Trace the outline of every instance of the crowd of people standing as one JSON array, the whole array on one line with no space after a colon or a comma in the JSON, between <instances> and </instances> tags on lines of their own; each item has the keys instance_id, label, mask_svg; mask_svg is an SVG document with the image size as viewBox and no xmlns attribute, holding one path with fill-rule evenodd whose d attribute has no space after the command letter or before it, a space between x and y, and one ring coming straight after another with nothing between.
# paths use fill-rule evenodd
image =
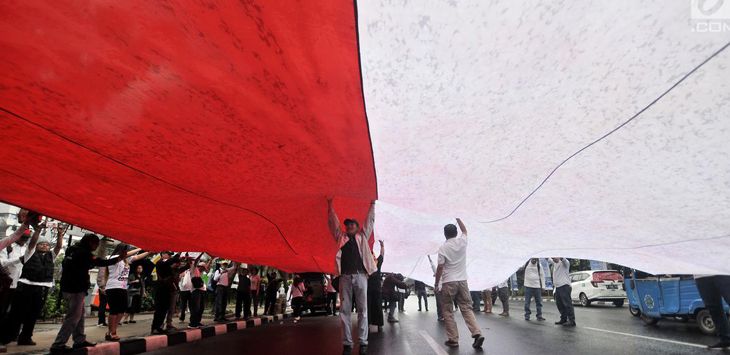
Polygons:
<instances>
[{"instance_id":1,"label":"crowd of people standing","mask_svg":"<svg viewBox=\"0 0 730 355\"><path fill-rule=\"evenodd\" d=\"M117 331L120 325L133 323L145 300L152 296L154 308L150 334L165 334L178 330L173 323L175 316L182 323L189 317L188 328L203 327L202 320L206 305L210 302L215 322L227 322L229 297L235 291L235 319L247 319L257 316L262 305L264 314L271 315L284 311L288 300L292 308L295 323L300 321L309 287L302 277L221 259L202 253L150 252L122 243L117 243L109 257L100 245L101 237L89 232L62 253L66 225L59 223L52 227L56 239L41 238L46 225L38 213L22 209L17 215L21 225L8 237L0 240L0 353L6 344L15 341L19 345L34 345L33 331L49 291L54 287L55 259L63 253L59 290L67 305L65 317L51 348L52 355L95 345L85 337L84 301L90 288L89 274L92 269L98 269L96 284L99 294L99 325L106 327L105 341L120 341ZM380 239L380 255L376 256L371 245L374 219L374 201L362 227L356 219L346 218L341 225L330 198L328 204L330 230L338 247L335 258L336 274L324 276L322 288L328 314L336 315L338 298L344 354L350 353L354 344L351 326L352 313L356 311L359 354L366 354L371 325L380 331L384 325L384 312L389 323L398 323L397 309L401 310L410 288L402 274L381 272L385 256L385 243ZM502 317L509 317L510 284L508 279L491 290L472 292L468 284L466 253L469 239L466 225L458 217L455 224L444 225L445 241L439 250L436 264L429 256L434 275L437 319L444 324L447 347L459 347L459 334L455 319L455 308L459 310L466 324L475 348L481 349L486 340L474 316L479 310L478 296L484 301L484 313L491 313L493 302L502 301ZM560 318L555 324L575 328L576 322L571 296L570 261L564 257L548 258L549 269L544 269L539 259L533 257L523 265L525 298L524 319L530 322L534 300L536 321L543 321L542 302L546 273L551 274L554 285L554 295ZM717 326L721 342L712 347L721 348L729 346L730 337L727 317L722 310L722 299L728 300L728 277L698 275L697 284ZM424 282L415 280L413 286L418 302L418 311L429 311L428 288ZM70 337L73 347L66 346Z\"/></svg>"}]
</instances>

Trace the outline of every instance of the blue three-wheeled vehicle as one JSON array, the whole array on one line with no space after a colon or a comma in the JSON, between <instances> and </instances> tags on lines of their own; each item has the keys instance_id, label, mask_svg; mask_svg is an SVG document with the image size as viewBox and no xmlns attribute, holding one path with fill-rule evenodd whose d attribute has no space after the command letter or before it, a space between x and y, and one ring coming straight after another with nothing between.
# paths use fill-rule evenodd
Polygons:
<instances>
[{"instance_id":1,"label":"blue three-wheeled vehicle","mask_svg":"<svg viewBox=\"0 0 730 355\"><path fill-rule=\"evenodd\" d=\"M676 318L684 321L695 320L703 334L714 334L715 328L713 321L700 296L693 276L689 275L657 276L637 276L637 272L633 271L630 276L624 279L627 296L629 303L629 309L632 315L639 317L646 323L650 325L656 324L663 318ZM724 303L725 311L728 312L729 307Z\"/></svg>"}]
</instances>

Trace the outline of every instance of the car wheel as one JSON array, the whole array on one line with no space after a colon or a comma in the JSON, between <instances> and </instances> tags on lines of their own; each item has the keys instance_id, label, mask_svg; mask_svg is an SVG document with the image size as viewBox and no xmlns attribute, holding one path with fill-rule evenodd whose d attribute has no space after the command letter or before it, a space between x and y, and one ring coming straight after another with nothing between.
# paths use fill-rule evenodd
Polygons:
<instances>
[{"instance_id":1,"label":"car wheel","mask_svg":"<svg viewBox=\"0 0 730 355\"><path fill-rule=\"evenodd\" d=\"M649 317L643 314L640 316L643 322L647 325L654 325L658 323L660 319L656 318Z\"/></svg>"},{"instance_id":2,"label":"car wheel","mask_svg":"<svg viewBox=\"0 0 730 355\"><path fill-rule=\"evenodd\" d=\"M581 306L586 307L590 306L591 302L584 293L581 293L579 297Z\"/></svg>"},{"instance_id":3,"label":"car wheel","mask_svg":"<svg viewBox=\"0 0 730 355\"><path fill-rule=\"evenodd\" d=\"M617 307L622 307L624 304L624 300L615 300L617 301L613 301L614 306Z\"/></svg>"},{"instance_id":4,"label":"car wheel","mask_svg":"<svg viewBox=\"0 0 730 355\"><path fill-rule=\"evenodd\" d=\"M633 307L630 306L628 307L631 314L632 315L635 317L639 317L641 314L641 313L640 309Z\"/></svg>"},{"instance_id":5,"label":"car wheel","mask_svg":"<svg viewBox=\"0 0 730 355\"><path fill-rule=\"evenodd\" d=\"M700 329L704 334L711 335L715 334L715 325L711 317L710 313L706 308L697 313L696 321Z\"/></svg>"}]
</instances>

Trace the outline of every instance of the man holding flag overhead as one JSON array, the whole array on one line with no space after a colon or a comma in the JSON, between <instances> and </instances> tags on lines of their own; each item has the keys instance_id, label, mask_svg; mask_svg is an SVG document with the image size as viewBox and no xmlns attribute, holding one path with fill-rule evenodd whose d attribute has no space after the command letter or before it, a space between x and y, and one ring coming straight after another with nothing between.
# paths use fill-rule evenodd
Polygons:
<instances>
[{"instance_id":1,"label":"man holding flag overhead","mask_svg":"<svg viewBox=\"0 0 730 355\"><path fill-rule=\"evenodd\" d=\"M329 227L338 245L338 251L336 257L336 263L337 271L340 276L339 281L339 288L341 305L340 310L340 316L343 326L343 342L345 353L349 352L353 345L351 330L351 317L353 294L357 305L360 354L364 354L367 349L369 327L367 313L367 290L368 276L377 270L377 266L370 249L369 242L373 229L374 219L374 200L371 204L364 227L361 229L359 223L354 219L345 219L346 232L341 231L340 222L334 210L332 198L328 198L329 222Z\"/></svg>"}]
</instances>

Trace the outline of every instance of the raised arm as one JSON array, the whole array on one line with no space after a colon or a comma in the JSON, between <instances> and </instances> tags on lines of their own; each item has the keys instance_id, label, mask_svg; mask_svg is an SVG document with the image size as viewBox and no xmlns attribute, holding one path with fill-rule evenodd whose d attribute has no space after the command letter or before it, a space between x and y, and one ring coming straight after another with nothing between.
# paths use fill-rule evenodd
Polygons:
<instances>
[{"instance_id":1,"label":"raised arm","mask_svg":"<svg viewBox=\"0 0 730 355\"><path fill-rule=\"evenodd\" d=\"M201 252L195 259L193 262L193 266L196 267L204 253L205 252Z\"/></svg>"},{"instance_id":2,"label":"raised arm","mask_svg":"<svg viewBox=\"0 0 730 355\"><path fill-rule=\"evenodd\" d=\"M41 231L45 228L45 223L38 224L40 225L34 227L34 231L28 245L27 251L34 250L35 250L35 248L39 239Z\"/></svg>"},{"instance_id":3,"label":"raised arm","mask_svg":"<svg viewBox=\"0 0 730 355\"><path fill-rule=\"evenodd\" d=\"M466 237L467 235L467 230L464 224L460 218L456 218L456 220L461 231L463 236Z\"/></svg>"},{"instance_id":4,"label":"raised arm","mask_svg":"<svg viewBox=\"0 0 730 355\"><path fill-rule=\"evenodd\" d=\"M369 211L364 224L363 231L363 232L368 240L372 237L375 215L374 217L375 211L375 200L372 200L370 206Z\"/></svg>"},{"instance_id":5,"label":"raised arm","mask_svg":"<svg viewBox=\"0 0 730 355\"><path fill-rule=\"evenodd\" d=\"M336 213L333 206L333 199L330 197L327 198L328 208L328 225L331 232L336 242L340 240L339 239L342 233L341 231L340 222Z\"/></svg>"},{"instance_id":6,"label":"raised arm","mask_svg":"<svg viewBox=\"0 0 730 355\"><path fill-rule=\"evenodd\" d=\"M132 260L133 262L136 261L143 259L149 255L150 255L150 252L145 252L136 255L132 257ZM136 250L139 251L139 249Z\"/></svg>"},{"instance_id":7,"label":"raised arm","mask_svg":"<svg viewBox=\"0 0 730 355\"><path fill-rule=\"evenodd\" d=\"M384 244L383 240L379 240L380 248L380 257L384 257Z\"/></svg>"},{"instance_id":8,"label":"raised arm","mask_svg":"<svg viewBox=\"0 0 730 355\"><path fill-rule=\"evenodd\" d=\"M22 237L26 230L28 230L29 226L27 222L25 222L21 224L21 225L17 230L8 237L1 240L0 241L0 249L3 249L20 239Z\"/></svg>"},{"instance_id":9,"label":"raised arm","mask_svg":"<svg viewBox=\"0 0 730 355\"><path fill-rule=\"evenodd\" d=\"M53 255L56 256L59 254L62 248L64 239L63 238L67 229L68 225L64 224L63 225L57 225L56 228L57 235L56 238L56 244L53 250Z\"/></svg>"}]
</instances>

